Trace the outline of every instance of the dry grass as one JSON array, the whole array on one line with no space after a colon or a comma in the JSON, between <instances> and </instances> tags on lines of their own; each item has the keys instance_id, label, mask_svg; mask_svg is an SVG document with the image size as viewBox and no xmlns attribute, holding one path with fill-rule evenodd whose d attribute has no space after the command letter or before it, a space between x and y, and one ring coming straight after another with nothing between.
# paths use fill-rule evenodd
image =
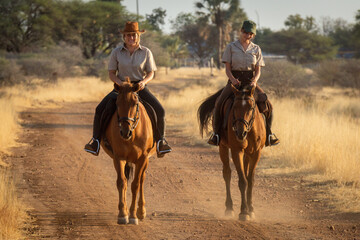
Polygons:
<instances>
[{"instance_id":1,"label":"dry grass","mask_svg":"<svg viewBox=\"0 0 360 240\"><path fill-rule=\"evenodd\" d=\"M10 179L9 173L5 170L0 168L0 230L0 239L24 239L23 233L19 230L24 227L24 223L28 221L28 217L25 210L25 206L20 202L18 200L15 193L15 188L13 183Z\"/></svg>"}]
</instances>

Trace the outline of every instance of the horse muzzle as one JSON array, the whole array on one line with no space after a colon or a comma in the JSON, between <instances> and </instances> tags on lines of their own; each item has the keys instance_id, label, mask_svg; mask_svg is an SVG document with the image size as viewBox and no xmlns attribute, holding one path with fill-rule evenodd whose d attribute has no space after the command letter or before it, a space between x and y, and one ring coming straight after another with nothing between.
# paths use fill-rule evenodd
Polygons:
<instances>
[{"instance_id":1,"label":"horse muzzle","mask_svg":"<svg viewBox=\"0 0 360 240\"><path fill-rule=\"evenodd\" d=\"M132 131L129 129L130 130L120 129L120 135L123 139L127 141L131 139L132 135Z\"/></svg>"}]
</instances>

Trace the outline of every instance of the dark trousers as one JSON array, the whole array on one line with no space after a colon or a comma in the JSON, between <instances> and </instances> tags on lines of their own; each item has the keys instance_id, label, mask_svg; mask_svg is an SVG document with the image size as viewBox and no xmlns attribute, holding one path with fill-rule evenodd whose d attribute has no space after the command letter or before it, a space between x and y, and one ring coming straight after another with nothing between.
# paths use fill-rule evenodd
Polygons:
<instances>
[{"instance_id":1,"label":"dark trousers","mask_svg":"<svg viewBox=\"0 0 360 240\"><path fill-rule=\"evenodd\" d=\"M105 130L106 126L102 126L103 121L102 116L107 115L112 115L116 109L116 101L118 93L114 90L107 95L106 95L96 108L94 119L93 130L93 137L96 139L100 139L102 134ZM151 93L146 86L144 89L138 92L140 98L144 101L150 104L154 109L157 116L157 126L159 134L160 139L155 139L157 141L163 138L165 134L165 110L155 96ZM107 112L107 114L102 113Z\"/></svg>"}]
</instances>

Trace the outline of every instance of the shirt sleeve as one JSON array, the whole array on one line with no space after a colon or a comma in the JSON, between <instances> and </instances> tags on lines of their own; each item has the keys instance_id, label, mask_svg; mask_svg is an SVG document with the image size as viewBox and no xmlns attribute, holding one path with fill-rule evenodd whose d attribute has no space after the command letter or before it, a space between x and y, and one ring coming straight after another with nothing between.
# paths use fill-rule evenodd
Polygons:
<instances>
[{"instance_id":1,"label":"shirt sleeve","mask_svg":"<svg viewBox=\"0 0 360 240\"><path fill-rule=\"evenodd\" d=\"M117 48L116 48L111 52L110 59L108 65L108 70L117 70L118 68L118 63L116 55L116 52Z\"/></svg>"},{"instance_id":2,"label":"shirt sleeve","mask_svg":"<svg viewBox=\"0 0 360 240\"><path fill-rule=\"evenodd\" d=\"M148 72L156 71L157 69L153 55L150 49L149 51L148 49L147 53L147 57L145 66L145 70L148 74Z\"/></svg>"},{"instance_id":3,"label":"shirt sleeve","mask_svg":"<svg viewBox=\"0 0 360 240\"><path fill-rule=\"evenodd\" d=\"M265 65L265 64L262 53L260 46L258 49L258 52L256 56L257 58L256 66L264 67Z\"/></svg>"},{"instance_id":4,"label":"shirt sleeve","mask_svg":"<svg viewBox=\"0 0 360 240\"><path fill-rule=\"evenodd\" d=\"M232 45L228 44L223 54L222 59L221 58L222 63L227 63L225 62L231 63L232 61L231 62L232 58L231 51L231 46Z\"/></svg>"}]
</instances>

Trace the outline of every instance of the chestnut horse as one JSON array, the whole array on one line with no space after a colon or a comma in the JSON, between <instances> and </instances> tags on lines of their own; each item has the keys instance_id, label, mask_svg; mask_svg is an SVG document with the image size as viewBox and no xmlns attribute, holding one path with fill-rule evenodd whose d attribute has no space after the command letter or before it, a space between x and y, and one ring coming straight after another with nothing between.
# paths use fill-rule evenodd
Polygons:
<instances>
[{"instance_id":1,"label":"chestnut horse","mask_svg":"<svg viewBox=\"0 0 360 240\"><path fill-rule=\"evenodd\" d=\"M128 78L121 86L114 84L118 94L116 102L117 108L110 121L101 144L106 153L112 158L117 174L117 186L119 194L119 202L118 207L119 211L118 218L118 224L138 224L138 219L144 219L146 215L144 193L145 170L147 169L149 158L155 151L155 147L153 137L153 133L151 121L144 107L140 101L138 96L139 84L132 84ZM131 185L132 197L131 204L129 213L127 208L126 199L127 181L129 178L129 172L132 168L132 165L135 165L135 171L133 180ZM136 211L136 203L139 192L138 208Z\"/></svg>"},{"instance_id":2,"label":"chestnut horse","mask_svg":"<svg viewBox=\"0 0 360 240\"><path fill-rule=\"evenodd\" d=\"M248 220L255 217L252 201L252 193L254 181L254 175L256 166L260 158L261 150L265 146L266 134L265 122L256 105L254 96L255 88L250 86L237 88L232 85L232 89L235 96L233 104L230 99L225 103L222 112L224 117L228 108L229 110L226 129L223 128L219 134L220 137L219 150L220 157L223 164L223 177L225 181L226 189L226 208L225 215L233 215L233 204L230 189L231 171L229 161L229 148L230 150L232 159L237 171L239 179L238 185L241 193L241 211L239 215L239 220ZM198 116L201 135L207 127L212 115L216 100L222 90L206 99L200 106L198 110Z\"/></svg>"}]
</instances>

